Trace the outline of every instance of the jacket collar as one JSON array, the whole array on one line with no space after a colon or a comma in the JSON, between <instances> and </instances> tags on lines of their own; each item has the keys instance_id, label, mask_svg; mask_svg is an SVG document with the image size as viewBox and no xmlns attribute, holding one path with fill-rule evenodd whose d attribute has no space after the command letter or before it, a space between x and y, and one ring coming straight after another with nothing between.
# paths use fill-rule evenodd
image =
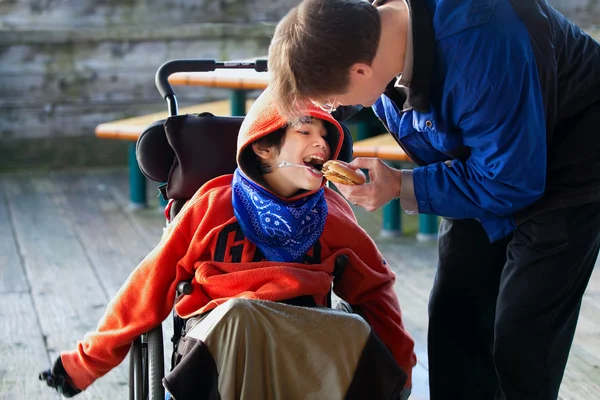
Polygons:
<instances>
[{"instance_id":1,"label":"jacket collar","mask_svg":"<svg viewBox=\"0 0 600 400\"><path fill-rule=\"evenodd\" d=\"M385 90L385 94L393 100L397 105L403 109L414 109L420 112L429 112L429 95L431 84L434 61L434 47L435 37L432 14L426 2L422 0L406 0L408 5L411 18L412 35L413 45L413 66L412 75L409 87L395 87L396 77L392 80Z\"/></svg>"}]
</instances>

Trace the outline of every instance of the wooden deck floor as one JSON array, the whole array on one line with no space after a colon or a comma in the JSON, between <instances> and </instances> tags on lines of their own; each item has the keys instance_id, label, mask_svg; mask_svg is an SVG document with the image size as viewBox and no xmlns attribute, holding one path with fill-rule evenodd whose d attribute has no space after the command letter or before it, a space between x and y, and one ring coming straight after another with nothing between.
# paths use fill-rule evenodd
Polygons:
<instances>
[{"instance_id":1,"label":"wooden deck floor","mask_svg":"<svg viewBox=\"0 0 600 400\"><path fill-rule=\"evenodd\" d=\"M161 234L164 223L154 191L149 188L153 205L146 210L130 211L127 206L127 176L124 170L88 171L48 173L17 173L0 175L0 352L2 360L0 367L0 399L58 399L56 395L36 379L38 371L47 368L60 350L69 349L88 331L94 329L107 303L131 271L154 246ZM426 346L427 302L436 264L436 251L434 243L418 243L410 238L380 241L380 248L397 274L397 289L407 327L416 338L419 364L415 372L414 400L428 399ZM561 392L561 399L580 400L600 399L600 272L596 268L585 296L579 324ZM126 361L77 397L83 399L126 399L128 380ZM372 235L377 233L379 216L357 210L359 221ZM164 323L166 344L170 336L171 325L169 320Z\"/></svg>"}]
</instances>

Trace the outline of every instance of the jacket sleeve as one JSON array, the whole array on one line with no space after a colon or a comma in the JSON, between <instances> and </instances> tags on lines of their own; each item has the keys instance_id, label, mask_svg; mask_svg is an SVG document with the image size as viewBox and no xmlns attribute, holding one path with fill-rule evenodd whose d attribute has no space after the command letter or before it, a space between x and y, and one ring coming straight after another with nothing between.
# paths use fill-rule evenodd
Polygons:
<instances>
[{"instance_id":1,"label":"jacket sleeve","mask_svg":"<svg viewBox=\"0 0 600 400\"><path fill-rule=\"evenodd\" d=\"M187 254L190 243L189 233L178 224L172 223L158 245L146 256L130 275L113 299L109 302L104 315L98 324L96 331L87 333L83 340L79 341L74 350L61 353L62 364L73 383L78 389L84 390L97 379L121 363L127 354L131 343L135 338L160 324L170 313L174 304L177 282L184 279L190 279L193 275L192 271L186 270L180 261Z\"/></svg>"},{"instance_id":2,"label":"jacket sleeve","mask_svg":"<svg viewBox=\"0 0 600 400\"><path fill-rule=\"evenodd\" d=\"M337 247L351 249L343 252L349 256L349 264L334 285L334 292L352 306L357 307L378 336L390 351L399 365L408 376L406 387L411 387L412 370L416 363L416 356L414 352L414 340L404 327L399 301L394 290L395 275L377 248L375 243L357 223L351 209L345 203L341 206L348 217L341 230L338 226L336 237Z\"/></svg>"},{"instance_id":3,"label":"jacket sleeve","mask_svg":"<svg viewBox=\"0 0 600 400\"><path fill-rule=\"evenodd\" d=\"M479 90L471 89L462 101L455 101L454 119L464 144L470 149L472 155L464 162L455 159L449 163L437 163L413 169L413 182L419 212L454 218L508 217L541 197L545 189L546 167L546 133L545 114L535 62L514 59L510 70L505 71L500 79L489 79L484 88Z\"/></svg>"}]
</instances>

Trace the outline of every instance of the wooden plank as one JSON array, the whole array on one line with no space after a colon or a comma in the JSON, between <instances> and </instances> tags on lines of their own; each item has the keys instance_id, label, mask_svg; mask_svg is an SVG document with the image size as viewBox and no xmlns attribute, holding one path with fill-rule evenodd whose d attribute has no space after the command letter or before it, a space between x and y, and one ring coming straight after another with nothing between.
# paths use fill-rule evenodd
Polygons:
<instances>
[{"instance_id":1,"label":"wooden plank","mask_svg":"<svg viewBox=\"0 0 600 400\"><path fill-rule=\"evenodd\" d=\"M405 326L415 341L415 351L417 358L417 364L413 370L413 390L410 399L424 400L429 398L429 385L427 351L427 335L428 319L426 309L437 261L437 257L433 246L429 243L420 243L413 240L399 238L391 242L384 240L377 240L379 249L390 267L396 274L396 280L394 288L399 300Z\"/></svg>"},{"instance_id":2,"label":"wooden plank","mask_svg":"<svg viewBox=\"0 0 600 400\"><path fill-rule=\"evenodd\" d=\"M28 291L28 284L20 258L15 240L13 235L12 226L6 205L6 197L0 189L0 293L15 292L21 292Z\"/></svg>"},{"instance_id":3,"label":"wooden plank","mask_svg":"<svg viewBox=\"0 0 600 400\"><path fill-rule=\"evenodd\" d=\"M168 112L166 109L160 112L99 124L95 130L96 136L103 138L127 140L135 141L147 126L157 121L168 118ZM205 112L209 112L217 116L231 116L230 102L227 100L198 104L178 109L178 114L189 114ZM246 110L253 104L254 100L250 99L246 101Z\"/></svg>"},{"instance_id":4,"label":"wooden plank","mask_svg":"<svg viewBox=\"0 0 600 400\"><path fill-rule=\"evenodd\" d=\"M97 174L82 174L78 172L62 172L50 174L50 181L59 189L55 196L58 206L64 210L68 210L65 215L86 253L91 265L110 298L114 296L133 270L149 252L152 248L143 241L133 227L127 221L122 209L112 196L109 191L105 190L102 182Z\"/></svg>"},{"instance_id":5,"label":"wooden plank","mask_svg":"<svg viewBox=\"0 0 600 400\"><path fill-rule=\"evenodd\" d=\"M24 292L0 293L0 322L0 354L2 354L2 364L0 368L0 399L57 399L57 394L51 390L43 383L37 380L37 374L48 367L50 362L45 348L44 341L32 300L29 293Z\"/></svg>"},{"instance_id":6,"label":"wooden plank","mask_svg":"<svg viewBox=\"0 0 600 400\"><path fill-rule=\"evenodd\" d=\"M129 184L127 170L107 170L102 172L97 172L89 171L88 175L99 174L98 178L120 206L129 223L133 226L140 236L150 248L154 247L160 240L165 225L164 208L159 205L158 196L158 183L148 180L147 189L148 208L132 210L129 206Z\"/></svg>"},{"instance_id":7,"label":"wooden plank","mask_svg":"<svg viewBox=\"0 0 600 400\"><path fill-rule=\"evenodd\" d=\"M129 212L127 207L122 207L114 198L106 183L107 174L100 171L91 171L90 173L72 172L63 172L51 174L51 179L60 190L57 199L62 209L70 210L68 216L87 253L97 275L111 298L115 295L129 275L158 242L160 236L156 235L152 241L140 235L140 231L131 224L127 216ZM170 361L171 341L173 329L170 316L163 324L163 343L165 350L165 364ZM152 230L158 234L157 218L152 218Z\"/></svg>"},{"instance_id":8,"label":"wooden plank","mask_svg":"<svg viewBox=\"0 0 600 400\"><path fill-rule=\"evenodd\" d=\"M428 299L434 277L437 259L434 243L415 243L400 238L391 243L380 241L379 247L397 276L395 287L403 312L403 317L408 330L414 336L419 365L415 368L416 378L415 387L419 393L423 393L422 386L427 380L419 380L421 370L427 368L426 335L428 322L427 309ZM597 267L590 280L586 294L584 295L582 308L577 329L567 365L559 398L565 400L583 400L600 398L600 334L600 314L598 289L600 280L600 274ZM596 265L600 265L600 259Z\"/></svg>"},{"instance_id":9,"label":"wooden plank","mask_svg":"<svg viewBox=\"0 0 600 400\"><path fill-rule=\"evenodd\" d=\"M433 282L437 262L437 258L434 248L430 243L422 242L416 242L406 239L400 239L392 243L383 243L378 245L388 264L396 274L396 280L394 288L399 300L406 326L415 340L415 347L419 365L426 369L428 368L427 353L427 338L428 318L427 311L429 295Z\"/></svg>"},{"instance_id":10,"label":"wooden plank","mask_svg":"<svg viewBox=\"0 0 600 400\"><path fill-rule=\"evenodd\" d=\"M28 357L13 356L20 361L6 376L28 376L48 366L58 350L71 348L86 330L94 327L109 298L108 293L117 286L116 277L125 275L134 266L115 260L119 257L132 263L142 254L157 244L164 225L164 218L159 208L154 183L148 185L150 208L133 212L128 209L128 191L127 170L120 169L44 174L12 174L0 178L0 192L5 196L6 212L15 227L9 233L22 254L27 276L32 277L31 300L39 317L39 335L47 335L49 356L38 357L34 346L26 349ZM413 373L415 385L411 399L428 400L427 355L426 351L427 303L436 267L437 255L435 243L417 242L409 238L375 239L397 277L395 286L408 330L415 336L418 364ZM598 398L600 379L599 373L600 335L598 331L600 302L600 274L596 267L584 298L580 318L559 398L566 400L588 400ZM115 379L113 371L95 384L79 398L125 398L128 375L124 372L121 380ZM25 398L52 398L52 391L29 381ZM9 314L0 308L0 327L9 326L19 321L18 315L27 314L27 310ZM12 302L27 305L27 298L16 300L21 293L0 294L0 302L12 309ZM169 355L172 324L170 318L163 323L166 360ZM369 225L369 220L378 217L373 213L357 213L361 225ZM0 393L16 384L3 377L0 370ZM6 334L0 345L10 348L21 346ZM29 318L24 316L23 321L31 332ZM126 254L127 242L131 242L131 254ZM34 360L35 365L25 364L25 358ZM108 380L115 386L105 389ZM38 396L35 390L42 390Z\"/></svg>"},{"instance_id":11,"label":"wooden plank","mask_svg":"<svg viewBox=\"0 0 600 400\"><path fill-rule=\"evenodd\" d=\"M597 355L592 355L585 350L587 350L579 338L576 338L573 346L571 349L565 373L559 394L559 399L570 400L583 400L596 399L600 398L600 370ZM595 337L597 342L598 336Z\"/></svg>"},{"instance_id":12,"label":"wooden plank","mask_svg":"<svg viewBox=\"0 0 600 400\"><path fill-rule=\"evenodd\" d=\"M50 180L43 175L16 174L3 178L2 182L3 190L7 195L10 212L14 217L15 235L23 256L23 263L28 275L35 278L31 280L31 294L38 317L42 333L47 339L46 345L51 361L55 359L60 351L74 348L77 340L82 339L85 333L95 328L104 311L108 297L90 264L89 257L65 215L69 210L62 209L55 201L56 189ZM128 378L125 362L93 385L80 397L84 399L124 398L125 394ZM43 370L49 366L46 359L44 364L36 365L33 371Z\"/></svg>"},{"instance_id":13,"label":"wooden plank","mask_svg":"<svg viewBox=\"0 0 600 400\"><path fill-rule=\"evenodd\" d=\"M249 90L263 90L267 87L270 75L268 71L264 72L258 72L252 69L219 69L209 72L181 72L173 74L169 78L169 84L176 86L200 86L221 88ZM245 61L253 61L257 59L266 59L267 56L253 58Z\"/></svg>"},{"instance_id":14,"label":"wooden plank","mask_svg":"<svg viewBox=\"0 0 600 400\"><path fill-rule=\"evenodd\" d=\"M95 127L101 122L119 119L131 115L141 115L153 110L161 110L164 106L162 101L147 102L138 102L134 104L104 105L72 105L56 104L45 109L41 106L15 107L8 106L3 109L3 118L0 132L7 138L12 137L22 139L59 137L75 137L83 135L89 135L93 136Z\"/></svg>"},{"instance_id":15,"label":"wooden plank","mask_svg":"<svg viewBox=\"0 0 600 400\"><path fill-rule=\"evenodd\" d=\"M582 302L582 305L573 343L570 353L559 397L561 399L583 400L600 398L600 281L600 260L598 260Z\"/></svg>"},{"instance_id":16,"label":"wooden plank","mask_svg":"<svg viewBox=\"0 0 600 400\"><path fill-rule=\"evenodd\" d=\"M104 192L101 196L105 200L101 203L106 210L107 204L111 204L107 209L114 213L114 205L119 209L119 222L122 226L113 221L116 231L133 230L143 242L141 246L145 249L144 256L150 252L159 242L165 225L165 218L157 197L156 183L148 183L147 188L149 208L133 210L129 208L128 191L128 179L126 170L119 169L117 170L102 170L81 172L81 178L72 177L69 179L79 182L76 187L87 188L82 194L83 196L97 192ZM168 317L163 323L163 343L165 351L165 369L170 369L170 359L172 348L171 338L173 334L173 328L172 317ZM104 249L100 248L99 259L103 260ZM114 204L104 194L111 197Z\"/></svg>"}]
</instances>

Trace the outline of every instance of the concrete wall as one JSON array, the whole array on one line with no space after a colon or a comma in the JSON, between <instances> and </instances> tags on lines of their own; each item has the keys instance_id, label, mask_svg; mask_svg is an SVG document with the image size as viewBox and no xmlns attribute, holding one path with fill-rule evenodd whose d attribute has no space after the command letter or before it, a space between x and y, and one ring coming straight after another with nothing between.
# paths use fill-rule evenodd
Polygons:
<instances>
[{"instance_id":1,"label":"concrete wall","mask_svg":"<svg viewBox=\"0 0 600 400\"><path fill-rule=\"evenodd\" d=\"M228 59L245 58L266 54L271 34L277 21L300 0L1 0L0 5L0 169L19 167L57 167L119 163L125 161L125 148L122 142L95 139L93 132L96 125L102 122L166 109L154 85L154 73L163 62L176 58L203 58ZM583 26L600 22L600 0L552 0L551 3ZM227 97L227 91L204 88L179 88L175 89L181 105Z\"/></svg>"},{"instance_id":2,"label":"concrete wall","mask_svg":"<svg viewBox=\"0 0 600 400\"><path fill-rule=\"evenodd\" d=\"M242 22L251 23L263 21L277 21L298 1L293 0L134 0L1 0L0 5L0 20L4 26L16 27L23 26L62 27L66 26L83 28L132 25L161 26L210 22Z\"/></svg>"},{"instance_id":3,"label":"concrete wall","mask_svg":"<svg viewBox=\"0 0 600 400\"><path fill-rule=\"evenodd\" d=\"M549 2L566 16L581 26L586 27L593 25L600 25L600 0L550 0Z\"/></svg>"},{"instance_id":4,"label":"concrete wall","mask_svg":"<svg viewBox=\"0 0 600 400\"><path fill-rule=\"evenodd\" d=\"M0 4L0 169L37 166L60 167L83 164L109 164L125 161L124 143L95 139L93 131L98 123L167 109L154 86L154 75L158 67L167 60L178 58L210 58L222 60L248 58L266 54L271 34L277 21L295 4L296 0L119 0L2 0ZM175 89L181 106L209 100L227 98L228 91L197 87Z\"/></svg>"},{"instance_id":5,"label":"concrete wall","mask_svg":"<svg viewBox=\"0 0 600 400\"><path fill-rule=\"evenodd\" d=\"M148 112L164 105L154 85L154 75L158 67L167 60L175 58L214 58L218 59L245 58L266 54L272 28L266 25L196 24L198 25L173 28L116 28L101 31L76 29L47 31L7 32L0 37L0 106L3 116L0 128L0 138L33 138L49 136L75 136L91 133L98 122ZM226 96L226 92L196 88L175 88L182 103Z\"/></svg>"}]
</instances>

